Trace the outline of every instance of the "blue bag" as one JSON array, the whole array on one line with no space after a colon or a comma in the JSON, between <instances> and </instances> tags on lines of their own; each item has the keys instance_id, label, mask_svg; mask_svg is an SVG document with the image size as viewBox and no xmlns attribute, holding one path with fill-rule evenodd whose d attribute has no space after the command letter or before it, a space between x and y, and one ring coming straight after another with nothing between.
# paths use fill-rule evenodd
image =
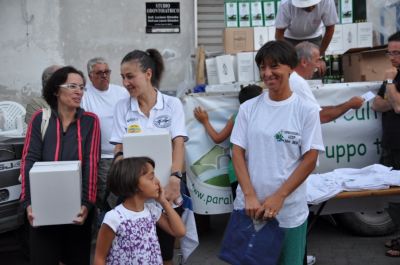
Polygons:
<instances>
[{"instance_id":1,"label":"blue bag","mask_svg":"<svg viewBox=\"0 0 400 265\"><path fill-rule=\"evenodd\" d=\"M284 238L284 233L283 229L279 227L279 222L275 219L269 219L266 223L260 230L256 229L252 219L246 215L244 210L234 210L231 215L228 225L225 231L220 252L218 256L221 259L233 265L276 265L278 262Z\"/></svg>"}]
</instances>

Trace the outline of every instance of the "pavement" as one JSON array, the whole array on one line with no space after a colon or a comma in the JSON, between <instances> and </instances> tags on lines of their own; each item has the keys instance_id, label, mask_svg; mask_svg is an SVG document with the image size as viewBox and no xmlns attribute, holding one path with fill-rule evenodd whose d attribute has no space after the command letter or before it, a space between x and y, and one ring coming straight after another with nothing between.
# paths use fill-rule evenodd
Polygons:
<instances>
[{"instance_id":1,"label":"pavement","mask_svg":"<svg viewBox=\"0 0 400 265\"><path fill-rule=\"evenodd\" d=\"M352 235L338 226L333 225L328 218L323 217L319 218L308 237L308 253L316 256L317 260L316 265L400 265L400 258L396 258L386 257L384 243L394 236L374 237L361 237ZM209 227L203 228L199 233L200 245L189 258L185 264L192 265L220 265L227 264L217 258L225 227L228 221L229 215L224 214L210 216ZM29 263L23 257L19 249L13 233L0 234L0 265L25 265ZM175 264L179 264L179 250L177 250L175 257Z\"/></svg>"},{"instance_id":2,"label":"pavement","mask_svg":"<svg viewBox=\"0 0 400 265\"><path fill-rule=\"evenodd\" d=\"M386 247L383 244L394 236L374 237L361 237L352 235L338 226L335 226L328 218L320 217L308 236L308 254L315 255L317 260L316 265L400 265L400 258L394 258L385 256ZM204 265L202 264L212 265L227 264L217 258L218 253L222 239L224 230L229 217L228 215L214 215L210 217L210 229L206 232L200 232L199 238L200 242L199 246L189 258L186 263L192 265Z\"/></svg>"}]
</instances>

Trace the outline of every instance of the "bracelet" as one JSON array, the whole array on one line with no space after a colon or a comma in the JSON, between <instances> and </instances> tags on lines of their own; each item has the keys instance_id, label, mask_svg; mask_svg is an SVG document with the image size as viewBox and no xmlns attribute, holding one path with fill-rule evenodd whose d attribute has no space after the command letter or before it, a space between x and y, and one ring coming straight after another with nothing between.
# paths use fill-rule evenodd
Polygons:
<instances>
[{"instance_id":1,"label":"bracelet","mask_svg":"<svg viewBox=\"0 0 400 265\"><path fill-rule=\"evenodd\" d=\"M123 152L121 151L120 151L114 154L114 161L117 157L122 156L123 156Z\"/></svg>"}]
</instances>

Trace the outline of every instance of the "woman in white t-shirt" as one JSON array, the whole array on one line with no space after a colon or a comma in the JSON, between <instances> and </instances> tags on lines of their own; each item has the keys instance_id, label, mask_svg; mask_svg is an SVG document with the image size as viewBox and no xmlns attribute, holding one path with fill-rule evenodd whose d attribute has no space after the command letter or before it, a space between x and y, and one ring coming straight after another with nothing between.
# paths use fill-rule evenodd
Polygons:
<instances>
[{"instance_id":1,"label":"woman in white t-shirt","mask_svg":"<svg viewBox=\"0 0 400 265\"><path fill-rule=\"evenodd\" d=\"M261 78L269 91L247 101L241 105L230 140L233 144L233 160L234 166L240 186L237 190L237 196L234 202L234 210L245 209L247 215L253 219L263 219L276 218L285 232L285 237L280 258L279 264L296 265L301 265L304 257L308 211L304 181L315 167L319 152L324 150L322 139L318 107L308 104L290 90L289 77L297 63L297 56L293 46L284 41L272 41L265 44L258 52L255 59L260 71Z\"/></svg>"},{"instance_id":2,"label":"woman in white t-shirt","mask_svg":"<svg viewBox=\"0 0 400 265\"><path fill-rule=\"evenodd\" d=\"M180 188L181 174L184 164L184 142L188 139L185 127L185 121L182 103L177 98L162 94L158 89L164 69L164 63L161 55L156 49L149 49L145 51L135 50L127 54L123 59L121 63L121 75L123 84L130 94L129 98L123 99L115 106L114 115L113 128L110 143L115 144L114 155L115 159L120 159L123 155L123 148L122 143L123 135L127 133L138 133L153 130L165 129L170 132L172 144L172 161L171 174L169 182L165 188L165 196L168 201L179 205L181 201ZM172 264L174 240L173 237L158 229L157 231L160 243L164 264ZM181 207L175 209L179 212L183 211Z\"/></svg>"}]
</instances>

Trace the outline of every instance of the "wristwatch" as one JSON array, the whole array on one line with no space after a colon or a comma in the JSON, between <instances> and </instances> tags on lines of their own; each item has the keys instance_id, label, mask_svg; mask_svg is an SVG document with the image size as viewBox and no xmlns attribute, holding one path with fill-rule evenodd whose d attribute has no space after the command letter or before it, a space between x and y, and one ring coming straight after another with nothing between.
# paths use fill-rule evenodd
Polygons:
<instances>
[{"instance_id":1,"label":"wristwatch","mask_svg":"<svg viewBox=\"0 0 400 265\"><path fill-rule=\"evenodd\" d=\"M172 175L170 176L174 176L180 179L181 181L182 179L182 172L180 171L176 171L170 174Z\"/></svg>"},{"instance_id":2,"label":"wristwatch","mask_svg":"<svg viewBox=\"0 0 400 265\"><path fill-rule=\"evenodd\" d=\"M120 151L114 154L114 161L117 157L122 156L123 156L123 152L121 151Z\"/></svg>"},{"instance_id":3,"label":"wristwatch","mask_svg":"<svg viewBox=\"0 0 400 265\"><path fill-rule=\"evenodd\" d=\"M392 79L387 79L384 81L384 85L391 84L395 84L394 80Z\"/></svg>"}]
</instances>

